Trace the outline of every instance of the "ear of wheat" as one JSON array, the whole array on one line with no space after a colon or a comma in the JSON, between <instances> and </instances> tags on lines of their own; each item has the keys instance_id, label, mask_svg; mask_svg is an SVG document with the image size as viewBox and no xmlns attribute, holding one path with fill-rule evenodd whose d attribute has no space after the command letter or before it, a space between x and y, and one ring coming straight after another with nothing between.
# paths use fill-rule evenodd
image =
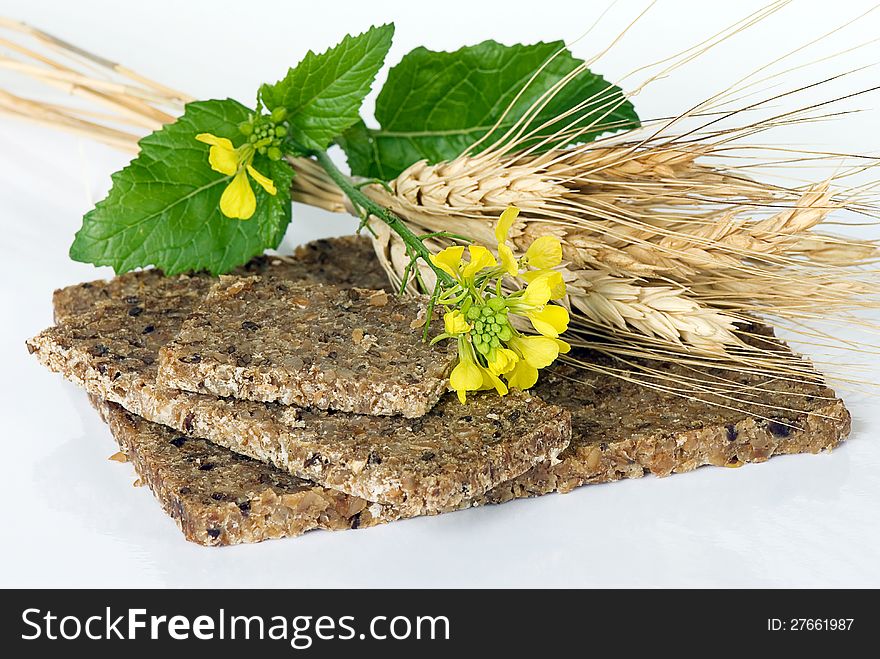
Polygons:
<instances>
[{"instance_id":1,"label":"ear of wheat","mask_svg":"<svg viewBox=\"0 0 880 659\"><path fill-rule=\"evenodd\" d=\"M439 163L415 162L388 185L367 185L362 189L374 200L396 212L415 231L433 235L424 242L434 252L456 242L452 234L493 246L495 219L509 204L522 210L511 234L516 249L523 251L541 235L554 235L562 241L568 294L564 304L573 312L572 343L618 360L617 376L692 396L710 392L735 401L742 393L735 379L722 373L749 373L798 381L816 381L822 378L803 357L752 336L755 318L794 328L811 343L833 344L835 336L811 330L803 324L831 318L854 324L851 313L878 307L872 284L877 244L830 233L823 223L842 214L870 220L877 218L876 181L860 186L845 185L852 175L876 172L877 158L756 145L748 140L775 128L834 117L829 101L779 112L775 106L805 90L801 87L748 100L792 69L769 75L764 68L677 117L644 122L642 128L577 146L578 136L597 127L622 99L610 93L583 101L603 111L591 125L565 124L565 115L536 128L530 121L574 75L540 98L505 134L491 143L480 140L454 160ZM135 151L139 134L173 119L189 97L34 29L3 19L0 26L13 37L0 39L17 57L0 57L0 65L89 100L88 106L51 104L0 91L0 111L99 139L116 147ZM402 242L383 222L369 222L377 255L393 283L415 292L418 280L431 287L435 273L420 263L417 278ZM296 158L293 199L335 212L353 211L337 187L312 160ZM651 67L636 92L782 7L785 2L772 4L718 34ZM836 163L839 171L826 181L770 183L759 174L777 164ZM672 381L650 364L671 360L693 368L693 376ZM577 359L582 368L608 368ZM860 321L872 333L876 328L868 321Z\"/></svg>"}]
</instances>

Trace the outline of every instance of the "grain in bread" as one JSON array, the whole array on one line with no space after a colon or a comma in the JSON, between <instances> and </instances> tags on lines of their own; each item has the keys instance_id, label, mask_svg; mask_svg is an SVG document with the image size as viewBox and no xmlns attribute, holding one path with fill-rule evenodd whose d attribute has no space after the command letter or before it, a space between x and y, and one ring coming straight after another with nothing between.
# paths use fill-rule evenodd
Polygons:
<instances>
[{"instance_id":1,"label":"grain in bread","mask_svg":"<svg viewBox=\"0 0 880 659\"><path fill-rule=\"evenodd\" d=\"M627 381L609 374L620 365L596 353L574 350L572 358L591 362L605 372L589 371L562 362L543 372L535 391L543 400L565 407L572 415L572 442L554 463L546 462L487 493L485 502L502 502L514 498L569 491L584 484L608 482L651 474L661 477L707 465L734 467L765 461L774 455L818 452L835 448L850 433L851 417L843 402L827 386L715 369L699 369L667 362L642 362L642 366L666 375L671 383L696 378L726 382L728 390L737 390L733 398L717 395L679 395L674 392ZM754 325L749 332L773 336L768 328ZM782 342L776 342L777 349L788 350Z\"/></svg>"},{"instance_id":2,"label":"grain in bread","mask_svg":"<svg viewBox=\"0 0 880 659\"><path fill-rule=\"evenodd\" d=\"M256 257L247 264L235 270L238 275L260 275L270 271L286 279L325 282L346 286L390 290L387 277L375 256L371 242L368 238L359 235L316 240L298 247L292 256L265 255ZM99 280L77 284L56 290L53 295L53 306L56 322L61 322L71 316L92 310L96 305L108 300L122 300L127 298L134 306L143 290L147 290L165 277L159 269L150 269L126 273L109 280ZM206 287L215 280L204 273L194 277L204 281Z\"/></svg>"},{"instance_id":3,"label":"grain in bread","mask_svg":"<svg viewBox=\"0 0 880 659\"><path fill-rule=\"evenodd\" d=\"M329 487L372 501L395 505L405 514L420 514L454 508L542 462L554 459L570 442L570 414L558 406L548 405L535 396L518 392L500 399L494 394L473 395L467 407L448 394L430 413L418 419L309 411L275 404L222 398L158 387L156 382L158 350L172 339L205 292L202 278L182 276L158 279L142 289L137 303L111 297L88 312L75 315L27 342L28 348L45 365L83 387L91 394L116 403L146 419L175 429L182 434L205 439Z\"/></svg>"},{"instance_id":4,"label":"grain in bread","mask_svg":"<svg viewBox=\"0 0 880 659\"><path fill-rule=\"evenodd\" d=\"M92 398L92 403L110 427L112 435L133 466L141 482L149 486L164 510L175 522L188 540L199 544L212 546L259 542L268 539L297 536L312 529L335 530L366 527L396 519L399 515L392 507L376 504L323 487L201 439L184 436L164 426L146 421L116 404Z\"/></svg>"},{"instance_id":5,"label":"grain in bread","mask_svg":"<svg viewBox=\"0 0 880 659\"><path fill-rule=\"evenodd\" d=\"M569 407L573 418L573 441L554 464L547 462L461 506L501 503L516 498L568 491L580 485L610 482L651 473L660 476L688 471L704 464L735 466L767 460L774 454L827 451L836 446L849 431L849 415L841 401L827 390L818 389L802 401L811 409L800 413L776 411L773 420L754 416L763 401L775 403L798 391L797 386L778 384L774 393L757 393L751 407L738 412L702 401L652 390L602 374L586 374L568 365L559 365L546 373L540 388L543 395ZM163 426L144 420L114 404L96 401L122 450L126 451L141 480L151 487L165 511L172 516L188 539L202 544L219 545L297 535L309 529L363 528L403 517L393 506L382 506L298 479L288 473L199 439L186 437ZM683 368L665 364L674 378L685 375ZM575 353L579 359L604 360L596 354ZM743 384L755 384L755 377L740 377Z\"/></svg>"},{"instance_id":6,"label":"grain in bread","mask_svg":"<svg viewBox=\"0 0 880 659\"><path fill-rule=\"evenodd\" d=\"M158 386L220 396L372 415L402 415L413 419L425 415L447 390L448 375L457 357L450 342L427 345L413 324L420 316L424 322L425 304L393 297L385 291L345 287L266 276L221 277L185 321L174 340L159 350ZM431 335L436 335L442 323L432 322Z\"/></svg>"},{"instance_id":7,"label":"grain in bread","mask_svg":"<svg viewBox=\"0 0 880 659\"><path fill-rule=\"evenodd\" d=\"M573 428L571 444L559 457L559 462L545 461L516 478L495 487L478 500L483 503L505 501L512 498L568 491L583 484L607 482L650 474L661 476L688 471L702 465L736 466L766 460L773 455L831 450L848 435L851 418L842 401L827 387L743 374L735 375L739 392L753 392L752 404L733 404L729 399L685 397L639 385L605 374L578 369L562 363L544 371L536 391L540 396L571 411ZM89 310L97 300L108 298L97 282L93 288L70 287L60 299L56 293L56 313L63 317L68 309ZM318 263L339 263L350 251L339 251L335 241L321 241L297 251L321 255ZM667 363L647 365L680 380L702 376L688 367ZM595 353L577 352L573 357L592 361L609 371L620 366ZM363 262L351 262L347 267L354 271L367 271L374 260L368 252L362 251ZM730 371L708 372L701 377L732 379ZM771 333L756 326L750 329L752 334ZM260 416L262 406L252 405L253 414ZM111 288L121 277L106 284ZM202 399L190 398L191 405Z\"/></svg>"}]
</instances>

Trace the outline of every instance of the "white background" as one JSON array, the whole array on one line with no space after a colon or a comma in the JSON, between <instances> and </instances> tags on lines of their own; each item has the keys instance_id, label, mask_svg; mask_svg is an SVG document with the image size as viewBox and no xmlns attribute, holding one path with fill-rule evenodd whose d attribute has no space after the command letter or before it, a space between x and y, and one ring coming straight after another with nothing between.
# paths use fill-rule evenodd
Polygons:
<instances>
[{"instance_id":1,"label":"white background","mask_svg":"<svg viewBox=\"0 0 880 659\"><path fill-rule=\"evenodd\" d=\"M432 518L417 519L359 532L311 533L301 538L223 549L207 549L186 542L146 488L133 488L133 468L105 460L115 449L109 434L78 389L40 367L25 351L24 340L51 323L50 293L56 287L112 274L68 259L67 249L83 213L107 192L110 173L124 165L128 156L90 142L0 116L0 240L2 407L0 586L151 586L880 586L878 507L880 503L880 407L872 397L856 393L846 397L855 418L851 440L832 454L783 457L737 470L709 468L665 479L646 478ZM23 20L197 97L232 96L249 102L258 82L277 79L310 48L320 50L374 22L394 20L398 26L390 64L418 44L445 50L492 37L508 42L579 37L606 5L586 2L245 2L138 2L1 0L0 13ZM677 113L740 78L744 74L866 10L872 2L800 2L649 89L635 100L643 117ZM615 81L626 72L735 21L761 2L663 1L595 68ZM878 97L874 94L854 104L870 110L836 123L802 127L797 140L831 149L878 153ZM297 205L285 246L353 230L354 221ZM880 10L793 61L802 62L855 45L880 34ZM573 48L582 58L594 54L647 3L620 2L600 28ZM812 78L880 60L876 42L839 60L811 68ZM877 361L867 356L861 378L880 382ZM880 77L873 68L861 77L874 85Z\"/></svg>"}]
</instances>

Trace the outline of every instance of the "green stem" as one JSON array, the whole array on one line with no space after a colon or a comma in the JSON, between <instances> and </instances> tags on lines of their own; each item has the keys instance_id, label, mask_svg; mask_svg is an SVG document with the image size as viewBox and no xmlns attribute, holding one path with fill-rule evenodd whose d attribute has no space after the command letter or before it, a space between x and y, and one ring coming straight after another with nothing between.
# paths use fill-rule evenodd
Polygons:
<instances>
[{"instance_id":1,"label":"green stem","mask_svg":"<svg viewBox=\"0 0 880 659\"><path fill-rule=\"evenodd\" d=\"M407 247L409 253L421 259L435 272L438 281L448 286L454 285L455 281L450 275L433 264L430 259L431 253L419 237L406 226L402 219L388 209L378 204L366 195L342 172L335 165L325 151L311 151L318 163L348 198L356 208L360 209L384 222L399 235Z\"/></svg>"}]
</instances>

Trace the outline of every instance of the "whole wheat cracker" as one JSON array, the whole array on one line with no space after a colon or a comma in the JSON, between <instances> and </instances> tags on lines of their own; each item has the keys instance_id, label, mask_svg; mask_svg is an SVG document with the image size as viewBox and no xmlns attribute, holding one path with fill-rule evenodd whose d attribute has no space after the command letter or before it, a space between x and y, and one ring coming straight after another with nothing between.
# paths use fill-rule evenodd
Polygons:
<instances>
[{"instance_id":1,"label":"whole wheat cracker","mask_svg":"<svg viewBox=\"0 0 880 659\"><path fill-rule=\"evenodd\" d=\"M387 277L375 255L371 241L363 236L352 235L318 240L298 246L292 256L265 255L256 257L234 272L240 275L260 275L270 270L288 279L329 282L340 285L390 290ZM74 315L90 311L97 305L110 300L129 300L135 305L140 293L165 277L158 269L147 269L119 275L110 280L97 280L69 286L56 290L53 295L53 309L56 322L61 322ZM204 281L205 290L215 280L204 273L191 276L192 285L197 286Z\"/></svg>"},{"instance_id":2,"label":"whole wheat cracker","mask_svg":"<svg viewBox=\"0 0 880 659\"><path fill-rule=\"evenodd\" d=\"M448 374L456 358L449 342L428 345L411 324L425 313L424 301L399 299L383 291L267 277L222 277L191 313L172 342L162 347L159 353L158 385L164 387L243 399L375 415L399 414L414 419L427 413L447 390ZM443 323L431 323L431 336L436 336Z\"/></svg>"},{"instance_id":3,"label":"whole wheat cracker","mask_svg":"<svg viewBox=\"0 0 880 659\"><path fill-rule=\"evenodd\" d=\"M649 392L633 383L594 374L587 380L570 366L561 365L544 375L543 395L565 402L572 413L574 428L572 443L560 456L557 464L545 463L459 507L503 502L553 492L567 492L580 485L636 478L649 473L659 476L688 471L704 464L735 466L768 460L772 455L830 450L849 432L849 415L839 400L817 396L812 400L813 414L780 414L772 421L659 392ZM126 452L141 480L150 486L165 511L173 518L187 539L204 545L225 545L298 535L310 529L364 528L404 517L392 506L383 506L299 479L284 471L200 439L183 436L169 428L145 420L115 404L93 399L121 448ZM681 375L681 367L673 366L671 375Z\"/></svg>"},{"instance_id":4,"label":"whole wheat cracker","mask_svg":"<svg viewBox=\"0 0 880 659\"><path fill-rule=\"evenodd\" d=\"M581 485L641 477L649 472L659 476L688 471L704 464L734 466L763 461L776 454L828 451L844 438L849 429L849 415L841 401L819 388L808 402L813 413L776 413L775 419L760 419L747 413L759 411L762 394L758 394L751 407L740 412L646 388L605 375L583 374L569 365L560 365L545 374L541 393L566 405L573 414L573 441L556 463L547 462L459 507L504 502L511 499L567 491ZM376 505L300 479L264 463L250 459L200 439L189 438L160 425L142 419L115 404L95 401L119 444L128 455L142 481L148 484L166 512L174 518L187 539L203 544L222 545L296 535L310 529L363 528L403 517L393 506ZM771 400L794 394L800 387L788 385L767 396ZM686 374L681 366L668 366L670 377ZM757 379L753 376L741 382L754 386ZM580 354L579 358L603 359L596 355Z\"/></svg>"},{"instance_id":5,"label":"whole wheat cracker","mask_svg":"<svg viewBox=\"0 0 880 659\"><path fill-rule=\"evenodd\" d=\"M213 546L260 542L268 539L297 536L312 529L336 530L368 527L398 518L399 514L394 508L373 503L323 487L201 439L183 436L169 428L149 422L115 404L91 397L92 403L109 426L114 439L132 464L140 480L149 486L164 510L175 522L188 540L199 544Z\"/></svg>"},{"instance_id":6,"label":"whole wheat cracker","mask_svg":"<svg viewBox=\"0 0 880 659\"><path fill-rule=\"evenodd\" d=\"M108 299L89 312L69 317L66 322L47 330L28 342L28 348L47 366L86 388L89 393L112 401L145 418L273 464L299 476L368 500L394 504L409 515L453 508L541 462L554 459L570 440L569 413L525 393L498 399L493 395L475 396L467 408L448 396L425 417L409 420L397 418L311 412L273 404L225 399L161 388L156 385L156 362L159 348L169 342L205 291L201 278L185 277L161 278L135 304L126 299Z\"/></svg>"},{"instance_id":7,"label":"whole wheat cracker","mask_svg":"<svg viewBox=\"0 0 880 659\"><path fill-rule=\"evenodd\" d=\"M753 389L756 397L752 405L740 405L741 410L730 410L730 401L693 399L647 388L607 375L588 372L566 365L559 365L544 374L537 390L542 396L567 407L573 414L573 434L571 446L559 456L559 463L544 462L517 478L492 489L479 501L494 502L557 491L567 491L582 484L607 482L652 473L659 476L687 471L706 464L733 466L766 460L773 455L831 450L849 433L850 416L842 402L828 388L749 376L737 375L744 390ZM66 290L64 306L56 306L56 313L75 307L88 308L105 295L93 289L76 286ZM699 374L681 365L654 364L674 378L693 377ZM331 256L335 246L325 243L328 262L336 262L345 255ZM355 265L355 270L364 271L374 262L366 253L364 262ZM600 362L608 360L595 354L583 353L576 356ZM781 407L796 407L800 412L784 412ZM713 376L730 378L732 374L720 371Z\"/></svg>"},{"instance_id":8,"label":"whole wheat cracker","mask_svg":"<svg viewBox=\"0 0 880 659\"><path fill-rule=\"evenodd\" d=\"M491 490L484 497L489 503L553 492L566 492L585 484L608 482L650 474L662 477L708 465L735 467L765 461L775 455L831 451L850 433L851 416L844 404L831 389L818 384L705 368L695 369L676 363L642 361L643 365L668 376L671 382L687 378L724 379L730 388L739 387L733 400L718 395L686 396L624 380L610 373L617 365L611 358L576 349L571 356L604 367L607 373L588 371L564 362L546 370L534 391L545 400L565 407L572 415L572 441L556 461L539 464L523 475ZM756 325L748 331L772 337L770 329ZM783 342L773 340L777 349L788 350Z\"/></svg>"}]
</instances>

